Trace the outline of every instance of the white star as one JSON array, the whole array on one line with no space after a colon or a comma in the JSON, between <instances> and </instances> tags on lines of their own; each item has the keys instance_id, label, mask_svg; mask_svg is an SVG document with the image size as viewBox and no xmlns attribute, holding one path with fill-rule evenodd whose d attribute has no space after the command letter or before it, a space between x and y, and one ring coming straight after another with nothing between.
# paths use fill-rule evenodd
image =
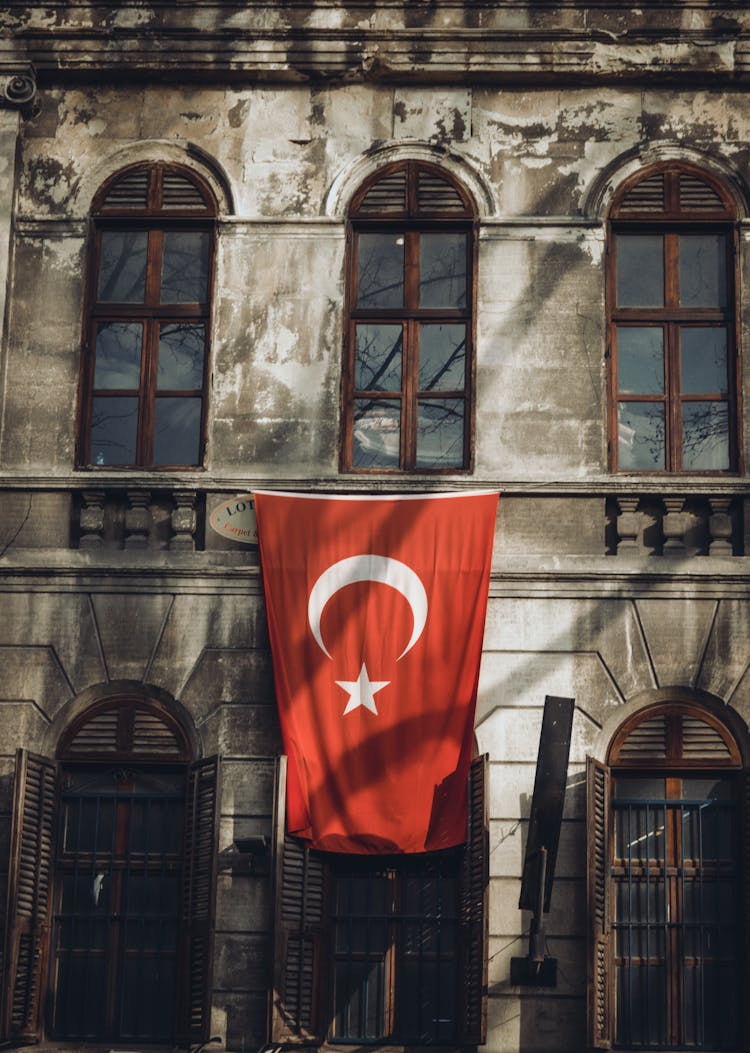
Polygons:
<instances>
[{"instance_id":1,"label":"white star","mask_svg":"<svg viewBox=\"0 0 750 1053\"><path fill-rule=\"evenodd\" d=\"M364 662L363 662L358 679L350 682L344 681L336 681L336 684L348 693L350 697L343 715L348 714L361 706L369 710L374 714L378 715L373 695L389 684L391 681L376 682L370 680Z\"/></svg>"}]
</instances>

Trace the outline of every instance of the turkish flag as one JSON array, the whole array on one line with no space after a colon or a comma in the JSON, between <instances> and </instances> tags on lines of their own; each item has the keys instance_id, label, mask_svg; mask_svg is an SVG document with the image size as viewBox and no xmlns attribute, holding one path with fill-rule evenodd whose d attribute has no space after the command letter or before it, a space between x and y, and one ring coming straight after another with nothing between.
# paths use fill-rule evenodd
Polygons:
<instances>
[{"instance_id":1,"label":"turkish flag","mask_svg":"<svg viewBox=\"0 0 750 1053\"><path fill-rule=\"evenodd\" d=\"M474 717L498 494L494 492L395 497L325 496L261 492L254 495L277 700L284 747L288 756L287 828L319 849L347 853L415 853L454 846L465 841L467 777L472 754Z\"/></svg>"}]
</instances>

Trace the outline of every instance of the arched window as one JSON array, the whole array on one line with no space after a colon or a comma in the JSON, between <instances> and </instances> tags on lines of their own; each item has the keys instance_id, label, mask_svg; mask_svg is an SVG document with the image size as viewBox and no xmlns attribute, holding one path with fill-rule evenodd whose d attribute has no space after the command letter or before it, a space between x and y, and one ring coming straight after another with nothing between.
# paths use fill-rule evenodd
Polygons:
<instances>
[{"instance_id":1,"label":"arched window","mask_svg":"<svg viewBox=\"0 0 750 1053\"><path fill-rule=\"evenodd\" d=\"M686 165L673 163L647 168L625 182L611 208L608 295L610 327L610 457L613 470L639 472L726 472L739 470L734 223L737 213L727 189L712 176Z\"/></svg>"},{"instance_id":2,"label":"arched window","mask_svg":"<svg viewBox=\"0 0 750 1053\"><path fill-rule=\"evenodd\" d=\"M607 766L589 759L589 805L590 1038L592 1048L730 1050L745 1049L743 972L748 920L741 865L747 838L747 816L744 807L742 761L736 739L719 717L707 708L677 703L658 703L638 713L621 728L611 744Z\"/></svg>"},{"instance_id":3,"label":"arched window","mask_svg":"<svg viewBox=\"0 0 750 1053\"><path fill-rule=\"evenodd\" d=\"M208 367L208 341L216 203L210 190L192 171L165 164L135 165L119 173L103 187L94 201L86 334L84 348L78 461L80 465L163 468L199 467L203 457Z\"/></svg>"},{"instance_id":4,"label":"arched window","mask_svg":"<svg viewBox=\"0 0 750 1053\"><path fill-rule=\"evenodd\" d=\"M139 691L116 693L88 708L66 728L60 739L55 760L17 751L9 879L3 1036L21 1043L47 1038L64 1041L185 1043L205 1041L209 1037L211 955L219 784L218 757L195 762L185 729L163 704Z\"/></svg>"},{"instance_id":5,"label":"arched window","mask_svg":"<svg viewBox=\"0 0 750 1053\"><path fill-rule=\"evenodd\" d=\"M469 469L471 461L475 210L465 190L438 166L409 160L388 166L367 180L354 198L349 214L348 320L343 385L343 414L342 469L361 471L453 471Z\"/></svg>"}]
</instances>

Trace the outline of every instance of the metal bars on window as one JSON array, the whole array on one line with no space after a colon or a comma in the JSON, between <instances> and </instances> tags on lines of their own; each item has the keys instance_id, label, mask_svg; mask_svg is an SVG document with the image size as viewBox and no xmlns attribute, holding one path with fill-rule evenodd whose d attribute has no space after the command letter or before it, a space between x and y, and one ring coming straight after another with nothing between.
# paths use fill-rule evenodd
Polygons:
<instances>
[{"instance_id":1,"label":"metal bars on window","mask_svg":"<svg viewBox=\"0 0 750 1053\"><path fill-rule=\"evenodd\" d=\"M61 797L62 820L57 853L58 890L54 918L53 957L53 1032L60 1037L80 1039L107 1037L145 1041L173 1041L175 1023L174 1010L177 981L177 953L180 901L184 776L180 773L135 773L112 771L70 777Z\"/></svg>"},{"instance_id":2,"label":"metal bars on window","mask_svg":"<svg viewBox=\"0 0 750 1053\"><path fill-rule=\"evenodd\" d=\"M351 863L336 872L333 893L333 999L334 1013L333 1040L341 1042L378 1043L398 1042L405 1044L448 1044L458 1041L458 858L452 855L429 860L405 861L391 867Z\"/></svg>"},{"instance_id":3,"label":"metal bars on window","mask_svg":"<svg viewBox=\"0 0 750 1053\"><path fill-rule=\"evenodd\" d=\"M628 1049L658 1049L733 1050L738 1048L739 1014L739 882L737 852L737 809L731 778L619 778L612 803L614 836L612 871L614 888L615 1044Z\"/></svg>"}]
</instances>

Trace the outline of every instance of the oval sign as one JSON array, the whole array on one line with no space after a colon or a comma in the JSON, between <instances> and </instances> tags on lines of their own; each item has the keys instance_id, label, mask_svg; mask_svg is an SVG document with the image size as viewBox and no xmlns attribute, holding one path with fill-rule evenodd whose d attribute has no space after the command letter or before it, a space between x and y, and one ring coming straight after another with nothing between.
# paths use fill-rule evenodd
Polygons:
<instances>
[{"instance_id":1,"label":"oval sign","mask_svg":"<svg viewBox=\"0 0 750 1053\"><path fill-rule=\"evenodd\" d=\"M214 531L225 538L247 544L258 545L256 518L253 504L252 495L239 495L218 505L210 515L209 524Z\"/></svg>"}]
</instances>

